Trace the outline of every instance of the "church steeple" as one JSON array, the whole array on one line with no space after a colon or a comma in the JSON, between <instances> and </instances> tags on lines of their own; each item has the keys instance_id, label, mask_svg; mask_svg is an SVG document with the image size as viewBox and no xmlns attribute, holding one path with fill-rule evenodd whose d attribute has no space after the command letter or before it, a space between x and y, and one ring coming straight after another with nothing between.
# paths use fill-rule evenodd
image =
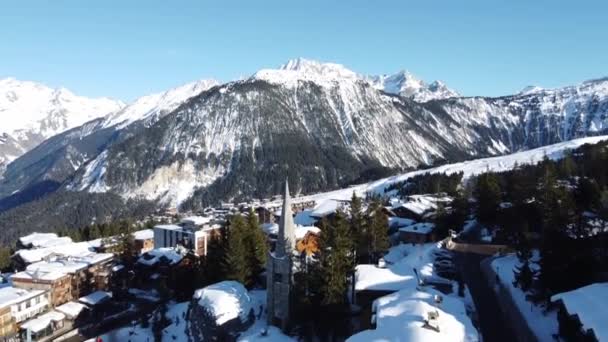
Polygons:
<instances>
[{"instance_id":1,"label":"church steeple","mask_svg":"<svg viewBox=\"0 0 608 342\"><path fill-rule=\"evenodd\" d=\"M278 240L276 245L275 254L277 257L281 257L285 255L290 255L294 251L296 246L295 229L293 220L293 216L288 182L286 179L285 186L285 191L283 201L282 211L279 226Z\"/></svg>"},{"instance_id":2,"label":"church steeple","mask_svg":"<svg viewBox=\"0 0 608 342\"><path fill-rule=\"evenodd\" d=\"M288 183L286 180L285 185L285 190L278 234L274 252L269 252L266 269L267 277L267 315L268 323L275 325L286 331L289 325L291 313L291 302L293 279L293 260L296 243L294 222L289 191Z\"/></svg>"}]
</instances>

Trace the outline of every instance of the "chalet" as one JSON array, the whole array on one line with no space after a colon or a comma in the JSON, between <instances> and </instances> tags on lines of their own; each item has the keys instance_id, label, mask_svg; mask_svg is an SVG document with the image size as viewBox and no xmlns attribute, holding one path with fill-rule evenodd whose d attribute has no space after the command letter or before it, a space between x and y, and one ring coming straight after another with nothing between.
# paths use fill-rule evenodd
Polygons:
<instances>
[{"instance_id":1,"label":"chalet","mask_svg":"<svg viewBox=\"0 0 608 342\"><path fill-rule=\"evenodd\" d=\"M420 244L430 242L435 240L435 236L434 231L435 225L432 223L425 222L416 223L399 228L399 238L401 242L408 243L418 243Z\"/></svg>"},{"instance_id":2,"label":"chalet","mask_svg":"<svg viewBox=\"0 0 608 342\"><path fill-rule=\"evenodd\" d=\"M30 291L9 286L0 288L0 337L9 337L17 333L17 324L18 324L47 310L49 304L48 297L48 292L41 290L34 290Z\"/></svg>"},{"instance_id":3,"label":"chalet","mask_svg":"<svg viewBox=\"0 0 608 342\"><path fill-rule=\"evenodd\" d=\"M147 229L143 230L140 230L133 233L134 239L134 248L137 252L138 255L142 254L153 249L154 247L154 231L151 229Z\"/></svg>"},{"instance_id":4,"label":"chalet","mask_svg":"<svg viewBox=\"0 0 608 342\"><path fill-rule=\"evenodd\" d=\"M26 270L12 275L11 279L14 287L31 290L41 290L48 291L50 295L49 298L51 306L55 307L73 299L78 298L93 291L107 288L109 284L110 270L113 255L108 253L94 253L79 258L61 257L52 257L42 261L27 266Z\"/></svg>"},{"instance_id":5,"label":"chalet","mask_svg":"<svg viewBox=\"0 0 608 342\"><path fill-rule=\"evenodd\" d=\"M412 219L418 221L428 219L433 216L439 204L447 204L451 199L448 197L439 197L432 195L412 195L407 197L405 201L393 201L390 210L398 217Z\"/></svg>"},{"instance_id":6,"label":"chalet","mask_svg":"<svg viewBox=\"0 0 608 342\"><path fill-rule=\"evenodd\" d=\"M318 250L318 240L320 232L320 228L313 226L308 226L296 225L295 228L296 246L299 253L306 252L307 255L311 255ZM273 250L278 235L279 225L275 223L266 223L261 225L261 228L267 236L270 245L270 249Z\"/></svg>"},{"instance_id":7,"label":"chalet","mask_svg":"<svg viewBox=\"0 0 608 342\"><path fill-rule=\"evenodd\" d=\"M49 341L58 336L63 334L72 329L71 325L64 314L58 311L52 310L26 322L20 326L19 333L22 341Z\"/></svg>"},{"instance_id":8,"label":"chalet","mask_svg":"<svg viewBox=\"0 0 608 342\"><path fill-rule=\"evenodd\" d=\"M339 210L345 210L350 204L350 200L334 199L328 199L321 202L311 210L310 216L317 220L320 220L324 218L331 219L335 214Z\"/></svg>"},{"instance_id":9,"label":"chalet","mask_svg":"<svg viewBox=\"0 0 608 342\"><path fill-rule=\"evenodd\" d=\"M608 308L605 303L608 303L608 283L596 283L567 292L553 295L550 300L558 306L559 334L567 340L576 341L603 341L608 340L608 325L606 325L606 317L608 317Z\"/></svg>"},{"instance_id":10,"label":"chalet","mask_svg":"<svg viewBox=\"0 0 608 342\"><path fill-rule=\"evenodd\" d=\"M319 251L319 232L307 231L303 237L296 242L296 249L300 255L312 256Z\"/></svg>"}]
</instances>

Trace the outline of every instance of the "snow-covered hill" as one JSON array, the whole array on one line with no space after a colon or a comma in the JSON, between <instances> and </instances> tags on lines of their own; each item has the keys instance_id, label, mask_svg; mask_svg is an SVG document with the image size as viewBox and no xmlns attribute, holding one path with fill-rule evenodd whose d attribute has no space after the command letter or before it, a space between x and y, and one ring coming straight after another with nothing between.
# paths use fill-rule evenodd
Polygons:
<instances>
[{"instance_id":1,"label":"snow-covered hill","mask_svg":"<svg viewBox=\"0 0 608 342\"><path fill-rule=\"evenodd\" d=\"M385 190L392 184L402 182L421 174L431 174L440 173L444 174L463 173L463 181L486 172L498 172L511 170L518 165L533 165L539 163L546 157L553 160L561 159L566 151L573 150L578 148L586 144L594 144L608 140L608 135L576 139L525 151L494 157L477 159L463 162L448 164L433 168L404 173L367 183L357 185L342 189L305 196L294 196L292 201L297 202L301 201L304 202L312 200L316 201L319 206L324 204L326 200L349 200L354 192L360 197L365 197L367 194L386 195Z\"/></svg>"},{"instance_id":2,"label":"snow-covered hill","mask_svg":"<svg viewBox=\"0 0 608 342\"><path fill-rule=\"evenodd\" d=\"M106 98L88 98L75 95L65 88L53 89L38 83L17 80L13 78L0 79L0 116L2 124L0 126L0 174L5 164L15 159L35 146L45 139L71 128L81 125L90 120L107 115L124 107L124 103Z\"/></svg>"}]
</instances>

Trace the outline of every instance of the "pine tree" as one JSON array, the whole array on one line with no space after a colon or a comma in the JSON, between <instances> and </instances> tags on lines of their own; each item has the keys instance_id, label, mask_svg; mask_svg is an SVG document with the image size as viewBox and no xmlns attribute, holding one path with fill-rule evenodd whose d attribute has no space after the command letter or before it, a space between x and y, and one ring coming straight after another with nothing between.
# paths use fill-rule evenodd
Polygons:
<instances>
[{"instance_id":1,"label":"pine tree","mask_svg":"<svg viewBox=\"0 0 608 342\"><path fill-rule=\"evenodd\" d=\"M372 260L371 261L375 263L382 254L387 251L390 246L390 243L388 235L388 216L383 212L381 203L379 201L375 201L370 205L368 214L369 220L369 243L368 248L369 254Z\"/></svg>"},{"instance_id":2,"label":"pine tree","mask_svg":"<svg viewBox=\"0 0 608 342\"><path fill-rule=\"evenodd\" d=\"M251 272L248 264L247 251L247 246L245 242L247 235L246 229L247 229L245 221L241 215L238 214L232 217L229 228L226 252L224 266L225 264L225 272L227 279L234 280L246 285L249 280Z\"/></svg>"},{"instance_id":3,"label":"pine tree","mask_svg":"<svg viewBox=\"0 0 608 342\"><path fill-rule=\"evenodd\" d=\"M353 192L351 200L350 211L350 235L353 240L353 244L354 248L353 252L359 262L367 262L369 258L369 255L367 247L367 242L369 238L369 232L363 214L361 198L357 197L355 192Z\"/></svg>"},{"instance_id":4,"label":"pine tree","mask_svg":"<svg viewBox=\"0 0 608 342\"><path fill-rule=\"evenodd\" d=\"M255 278L262 272L265 267L268 251L266 236L260 227L257 215L252 209L247 216L247 235L245 241L247 251L248 265L250 273L248 284L252 284L255 282Z\"/></svg>"},{"instance_id":5,"label":"pine tree","mask_svg":"<svg viewBox=\"0 0 608 342\"><path fill-rule=\"evenodd\" d=\"M501 190L498 178L494 173L486 173L478 176L474 194L477 201L477 218L484 223L493 223L499 205L501 200Z\"/></svg>"},{"instance_id":6,"label":"pine tree","mask_svg":"<svg viewBox=\"0 0 608 342\"><path fill-rule=\"evenodd\" d=\"M134 246L133 228L131 222L127 221L122 221L120 224L120 233L117 239L117 245L116 250L121 259L125 264L129 265L133 264L136 253Z\"/></svg>"},{"instance_id":7,"label":"pine tree","mask_svg":"<svg viewBox=\"0 0 608 342\"><path fill-rule=\"evenodd\" d=\"M344 214L338 210L331 226L326 223L322 223L322 227L320 242L320 272L322 281L321 288L322 303L326 305L340 305L346 303L348 288L348 278L354 273L354 265L352 255L352 240L349 236L350 230Z\"/></svg>"}]
</instances>

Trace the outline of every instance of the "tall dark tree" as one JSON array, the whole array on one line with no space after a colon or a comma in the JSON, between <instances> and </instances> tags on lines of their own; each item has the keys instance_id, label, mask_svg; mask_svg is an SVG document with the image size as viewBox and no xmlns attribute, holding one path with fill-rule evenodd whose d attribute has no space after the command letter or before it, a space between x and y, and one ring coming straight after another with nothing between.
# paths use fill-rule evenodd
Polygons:
<instances>
[{"instance_id":1,"label":"tall dark tree","mask_svg":"<svg viewBox=\"0 0 608 342\"><path fill-rule=\"evenodd\" d=\"M377 201L373 201L369 206L368 215L368 225L369 229L368 240L368 253L373 263L377 262L378 258L386 252L390 246L390 243L388 235L388 216L383 212L381 202Z\"/></svg>"},{"instance_id":2,"label":"tall dark tree","mask_svg":"<svg viewBox=\"0 0 608 342\"><path fill-rule=\"evenodd\" d=\"M348 282L349 277L354 271L354 265L352 255L352 240L349 235L350 231L348 223L343 212L338 211L335 216L331 225L323 224L325 229L321 231L320 244L320 272L322 281L321 290L322 302L326 305L341 305L347 302Z\"/></svg>"},{"instance_id":3,"label":"tall dark tree","mask_svg":"<svg viewBox=\"0 0 608 342\"><path fill-rule=\"evenodd\" d=\"M369 258L367 243L369 236L368 228L366 224L363 212L362 203L361 199L353 192L351 200L350 211L350 235L353 240L353 245L354 249L353 252L359 262L366 262Z\"/></svg>"},{"instance_id":4,"label":"tall dark tree","mask_svg":"<svg viewBox=\"0 0 608 342\"><path fill-rule=\"evenodd\" d=\"M501 190L498 178L495 173L486 173L478 176L476 186L474 191L474 195L477 201L477 218L483 223L493 223L501 200Z\"/></svg>"},{"instance_id":5,"label":"tall dark tree","mask_svg":"<svg viewBox=\"0 0 608 342\"><path fill-rule=\"evenodd\" d=\"M252 209L247 216L247 227L246 231L247 235L245 239L245 247L247 251L248 266L251 273L250 276L250 284L255 281L255 277L261 273L265 267L268 251L266 236L260 227L257 215Z\"/></svg>"},{"instance_id":6,"label":"tall dark tree","mask_svg":"<svg viewBox=\"0 0 608 342\"><path fill-rule=\"evenodd\" d=\"M227 279L234 280L246 285L249 280L251 272L248 263L247 246L246 242L247 236L247 229L245 220L239 213L231 218L229 226L226 252L224 264L225 268L225 272Z\"/></svg>"}]
</instances>

